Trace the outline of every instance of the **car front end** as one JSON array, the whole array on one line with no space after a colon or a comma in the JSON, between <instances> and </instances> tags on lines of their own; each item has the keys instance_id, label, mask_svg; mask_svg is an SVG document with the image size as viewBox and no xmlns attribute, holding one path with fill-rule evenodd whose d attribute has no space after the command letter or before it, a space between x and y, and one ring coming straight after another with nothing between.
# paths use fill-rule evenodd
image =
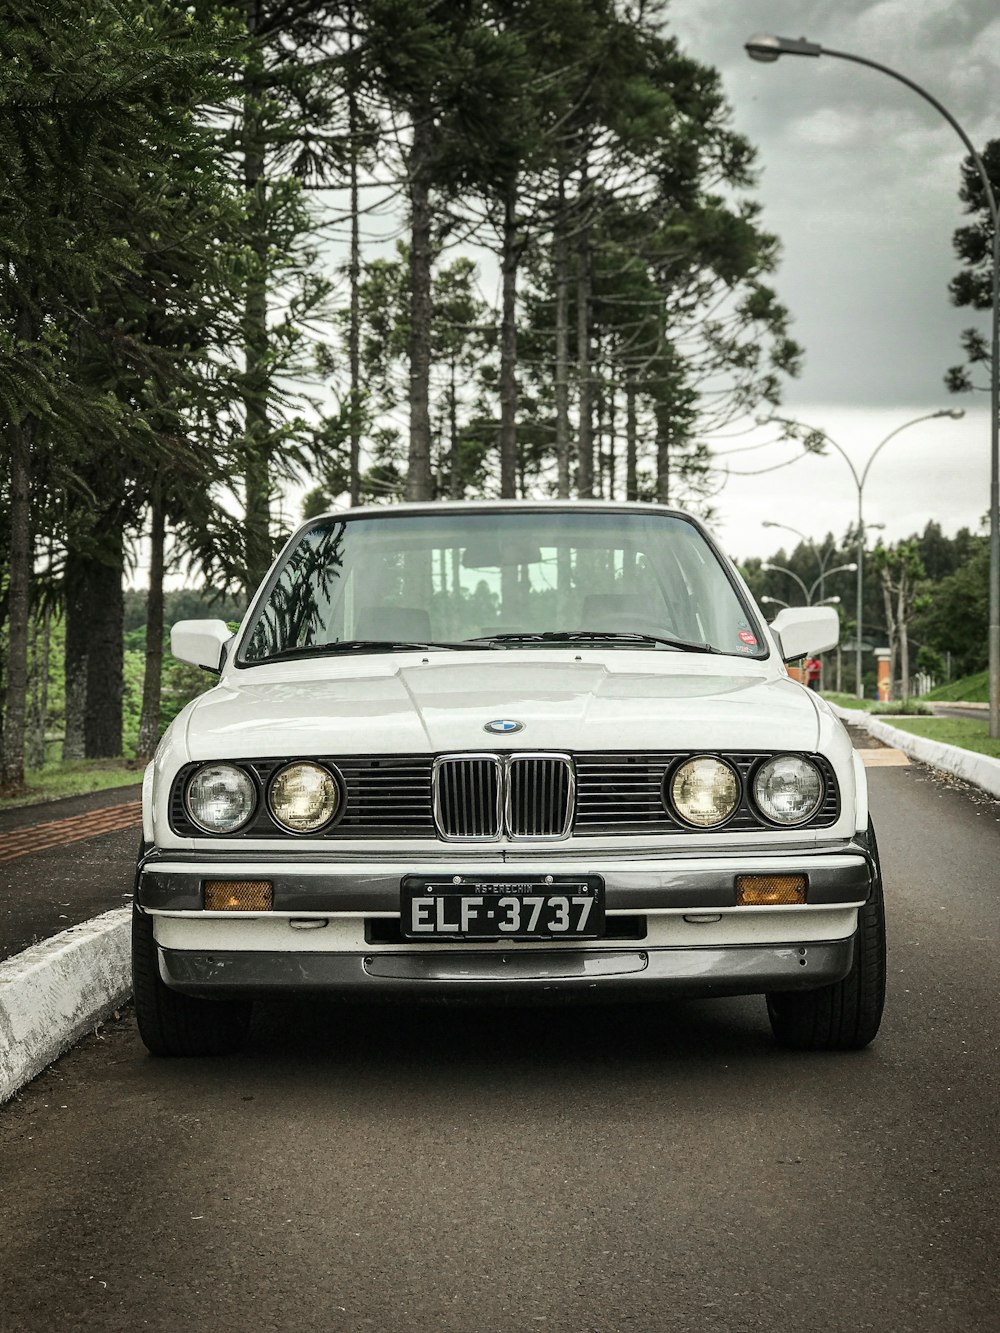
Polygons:
<instances>
[{"instance_id":1,"label":"car front end","mask_svg":"<svg viewBox=\"0 0 1000 1333\"><path fill-rule=\"evenodd\" d=\"M296 535L226 653L218 684L186 708L164 739L144 782L144 844L135 883L142 1025L149 1048L171 1054L230 1046L255 997L307 991L366 999L658 999L677 994L766 994L776 1034L792 1046L863 1046L878 1026L870 1003L850 1034L812 1003L871 982L875 953L859 977L859 940L881 908L881 884L862 767L841 724L822 700L788 677L777 636L761 623L741 581L692 520L659 509L600 505L464 506L414 510L383 518L357 565L321 594L323 629L287 634L294 591L317 577L295 567ZM439 639L414 612L421 580L432 626L450 596L470 619ZM685 527L678 561L656 556L657 514ZM378 573L383 594L369 618L390 634L377 640L357 634ZM490 548L499 528L519 575L507 577L504 551ZM717 609L668 613L681 595ZM284 640L259 627L279 609Z\"/></svg>"}]
</instances>

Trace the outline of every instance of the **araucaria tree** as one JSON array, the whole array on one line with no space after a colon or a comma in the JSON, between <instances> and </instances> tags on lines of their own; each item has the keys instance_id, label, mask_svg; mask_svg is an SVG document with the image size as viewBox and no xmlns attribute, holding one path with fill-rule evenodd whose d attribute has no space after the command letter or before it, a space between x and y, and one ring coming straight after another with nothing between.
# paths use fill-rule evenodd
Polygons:
<instances>
[{"instance_id":1,"label":"araucaria tree","mask_svg":"<svg viewBox=\"0 0 1000 1333\"><path fill-rule=\"evenodd\" d=\"M25 0L0 27L0 402L4 419L0 533L4 788L23 784L27 698L38 751L41 670L54 619L65 632L66 757L115 755L122 749L122 588L137 550L149 571L145 680L137 755L148 757L159 733L164 570L185 561L216 589L251 591L269 564L284 525L279 498L291 480L307 484L309 513L342 500L548 494L649 499L707 507L718 480L712 441L735 420L776 402L801 355L769 280L779 252L751 200L753 149L732 128L717 74L677 46L659 0ZM980 264L978 232L962 257Z\"/></svg>"},{"instance_id":2,"label":"araucaria tree","mask_svg":"<svg viewBox=\"0 0 1000 1333\"><path fill-rule=\"evenodd\" d=\"M952 243L962 267L949 284L949 294L954 305L980 311L990 311L993 301L993 225L983 181L972 158L966 158L962 165L962 179L959 196L972 220L955 231ZM951 392L989 391L988 375L990 356L989 342L979 329L970 326L961 335L963 362L947 369L945 383ZM1000 138L988 141L980 155L996 199L1000 197ZM978 370L983 377L980 383L974 377Z\"/></svg>"}]
</instances>

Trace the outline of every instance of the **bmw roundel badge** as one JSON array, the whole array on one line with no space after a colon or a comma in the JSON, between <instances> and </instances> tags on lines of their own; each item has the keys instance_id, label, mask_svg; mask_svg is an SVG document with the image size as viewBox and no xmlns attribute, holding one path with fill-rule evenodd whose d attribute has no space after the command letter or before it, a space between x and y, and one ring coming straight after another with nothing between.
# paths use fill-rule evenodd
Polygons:
<instances>
[{"instance_id":1,"label":"bmw roundel badge","mask_svg":"<svg viewBox=\"0 0 1000 1333\"><path fill-rule=\"evenodd\" d=\"M518 732L524 729L524 723L510 719L496 719L485 724L484 730L489 733L506 735Z\"/></svg>"}]
</instances>

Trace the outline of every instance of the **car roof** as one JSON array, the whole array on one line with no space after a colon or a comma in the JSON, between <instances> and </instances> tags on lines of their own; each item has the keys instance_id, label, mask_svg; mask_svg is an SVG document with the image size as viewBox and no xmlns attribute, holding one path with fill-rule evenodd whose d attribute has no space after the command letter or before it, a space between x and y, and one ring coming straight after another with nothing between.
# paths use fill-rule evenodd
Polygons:
<instances>
[{"instance_id":1,"label":"car roof","mask_svg":"<svg viewBox=\"0 0 1000 1333\"><path fill-rule=\"evenodd\" d=\"M308 520L310 524L325 520L438 512L445 511L471 512L517 510L545 512L597 510L629 513L642 512L665 514L686 519L700 525L700 521L695 516L675 507L648 502L593 499L550 499L507 499L439 500L367 505L332 510Z\"/></svg>"}]
</instances>

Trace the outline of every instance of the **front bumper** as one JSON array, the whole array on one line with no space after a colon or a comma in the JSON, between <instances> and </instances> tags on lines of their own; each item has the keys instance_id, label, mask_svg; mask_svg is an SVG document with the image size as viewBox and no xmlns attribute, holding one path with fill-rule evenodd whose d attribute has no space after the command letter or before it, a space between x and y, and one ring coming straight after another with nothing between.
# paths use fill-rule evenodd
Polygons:
<instances>
[{"instance_id":1,"label":"front bumper","mask_svg":"<svg viewBox=\"0 0 1000 1333\"><path fill-rule=\"evenodd\" d=\"M719 996L806 989L838 981L851 969L854 938L798 946L747 946L630 950L576 947L549 951L460 952L355 954L228 951L209 954L168 948L159 949L161 977L168 986L184 993L209 998L323 992L358 998L552 999L561 996L592 999L652 998L661 993Z\"/></svg>"},{"instance_id":2,"label":"front bumper","mask_svg":"<svg viewBox=\"0 0 1000 1333\"><path fill-rule=\"evenodd\" d=\"M868 899L878 870L866 839L861 837L824 847L796 847L748 853L666 855L660 850L626 856L616 851L566 858L540 850L529 866L532 873L600 875L604 879L608 937L576 944L570 941L404 942L398 936L401 878L407 874L441 874L443 868L470 870L443 850L430 859L411 856L347 857L304 851L293 854L152 851L141 859L136 882L136 906L154 917L161 978L171 988L194 995L224 997L318 991L372 998L507 997L647 997L663 992L720 995L809 988L837 981L850 970L858 907ZM274 907L267 913L205 912L202 881L213 878L268 878L274 886ZM736 906L737 874L805 874L807 903L792 908L749 908ZM512 871L510 860L477 859L473 870L482 875Z\"/></svg>"}]
</instances>

